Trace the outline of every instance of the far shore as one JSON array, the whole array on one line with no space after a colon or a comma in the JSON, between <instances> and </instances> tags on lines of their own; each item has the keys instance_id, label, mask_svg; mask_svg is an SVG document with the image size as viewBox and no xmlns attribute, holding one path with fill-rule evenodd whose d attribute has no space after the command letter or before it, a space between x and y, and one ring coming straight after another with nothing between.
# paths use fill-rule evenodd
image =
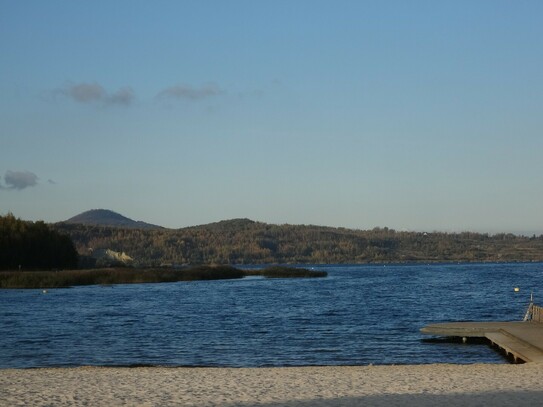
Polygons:
<instances>
[{"instance_id":1,"label":"far shore","mask_svg":"<svg viewBox=\"0 0 543 407\"><path fill-rule=\"evenodd\" d=\"M491 364L458 365L442 364L425 365L312 367L256 368L174 368L152 367L120 368L98 367L23 369L0 369L0 405L51 406L222 406L285 406L290 407L335 406L487 406L538 406L543 398L543 364L530 363L521 365Z\"/></svg>"}]
</instances>

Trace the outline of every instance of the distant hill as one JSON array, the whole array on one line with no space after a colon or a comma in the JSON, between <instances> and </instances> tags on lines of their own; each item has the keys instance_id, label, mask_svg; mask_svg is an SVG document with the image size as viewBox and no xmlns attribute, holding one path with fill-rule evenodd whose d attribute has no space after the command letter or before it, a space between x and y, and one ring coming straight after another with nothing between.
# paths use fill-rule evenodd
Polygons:
<instances>
[{"instance_id":1,"label":"distant hill","mask_svg":"<svg viewBox=\"0 0 543 407\"><path fill-rule=\"evenodd\" d=\"M72 224L76 224L100 226L105 226L132 229L162 229L162 227L144 222L133 220L113 211L104 209L93 209L77 215L65 221L65 223Z\"/></svg>"},{"instance_id":2,"label":"distant hill","mask_svg":"<svg viewBox=\"0 0 543 407\"><path fill-rule=\"evenodd\" d=\"M309 225L278 225L243 219L235 219L179 229L155 228L142 228L143 222L135 222L113 212L116 223L110 219L96 226L98 222L95 217L92 224L81 222L80 217L72 218L71 223L63 222L52 225L54 229L71 237L80 255L91 256L96 250L107 249L126 254L134 259L134 265L145 266L196 264L278 264L293 263L320 264L324 263L445 262L486 262L543 261L543 235L530 237L507 234L491 235L471 232L453 233L398 232L387 228L375 228L371 230L357 230ZM123 226L122 221L127 222L133 226Z\"/></svg>"},{"instance_id":3,"label":"distant hill","mask_svg":"<svg viewBox=\"0 0 543 407\"><path fill-rule=\"evenodd\" d=\"M184 228L186 230L206 230L214 232L238 232L244 230L251 229L258 223L246 218L236 218L238 219L224 220L217 222L196 226Z\"/></svg>"}]
</instances>

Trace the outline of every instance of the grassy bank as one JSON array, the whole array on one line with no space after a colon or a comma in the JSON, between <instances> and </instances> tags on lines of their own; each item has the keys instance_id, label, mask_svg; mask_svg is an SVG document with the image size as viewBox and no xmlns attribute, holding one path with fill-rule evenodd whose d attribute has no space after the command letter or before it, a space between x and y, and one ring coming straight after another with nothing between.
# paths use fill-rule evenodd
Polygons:
<instances>
[{"instance_id":1,"label":"grassy bank","mask_svg":"<svg viewBox=\"0 0 543 407\"><path fill-rule=\"evenodd\" d=\"M180 270L159 268L155 269L121 268L79 270L45 271L14 271L0 272L0 288L57 288L84 285L99 285L170 282L186 281L207 280L234 279L258 275L268 278L289 278L322 277L326 276L326 272L315 272L310 270L285 267L272 267L260 270L242 270L229 266L199 266Z\"/></svg>"}]
</instances>

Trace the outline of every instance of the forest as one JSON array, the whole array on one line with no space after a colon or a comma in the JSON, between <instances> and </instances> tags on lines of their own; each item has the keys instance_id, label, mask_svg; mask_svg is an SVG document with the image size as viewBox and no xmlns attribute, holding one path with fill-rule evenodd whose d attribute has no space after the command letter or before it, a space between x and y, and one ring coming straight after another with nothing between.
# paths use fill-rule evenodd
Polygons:
<instances>
[{"instance_id":1,"label":"forest","mask_svg":"<svg viewBox=\"0 0 543 407\"><path fill-rule=\"evenodd\" d=\"M12 214L0 217L0 270L46 270L78 267L78 254L72 241L69 236L52 229L42 221L30 222L19 219Z\"/></svg>"},{"instance_id":2,"label":"forest","mask_svg":"<svg viewBox=\"0 0 543 407\"><path fill-rule=\"evenodd\" d=\"M530 237L507 234L490 235L485 233L400 232L387 228L375 228L371 230L357 230L309 225L280 225L268 224L245 219L236 219L204 225L179 229L131 229L115 227L59 223L50 225L58 232L71 238L77 250L83 257L92 255L93 250L106 248L126 253L136 260L134 266L177 266L191 264L298 264L401 262L486 262L543 261L543 235Z\"/></svg>"}]
</instances>

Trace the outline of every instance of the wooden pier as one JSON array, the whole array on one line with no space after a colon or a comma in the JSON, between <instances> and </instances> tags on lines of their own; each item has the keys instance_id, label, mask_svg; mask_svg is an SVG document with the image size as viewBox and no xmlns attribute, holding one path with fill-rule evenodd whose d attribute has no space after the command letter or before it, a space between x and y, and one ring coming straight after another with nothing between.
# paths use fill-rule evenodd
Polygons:
<instances>
[{"instance_id":1,"label":"wooden pier","mask_svg":"<svg viewBox=\"0 0 543 407\"><path fill-rule=\"evenodd\" d=\"M470 337L487 338L491 344L500 348L517 363L524 362L528 362L543 363L543 308L535 305L531 303L525 321L503 322L463 322L441 323L429 325L421 329L422 333L431 335L455 337L463 338L465 343Z\"/></svg>"}]
</instances>

